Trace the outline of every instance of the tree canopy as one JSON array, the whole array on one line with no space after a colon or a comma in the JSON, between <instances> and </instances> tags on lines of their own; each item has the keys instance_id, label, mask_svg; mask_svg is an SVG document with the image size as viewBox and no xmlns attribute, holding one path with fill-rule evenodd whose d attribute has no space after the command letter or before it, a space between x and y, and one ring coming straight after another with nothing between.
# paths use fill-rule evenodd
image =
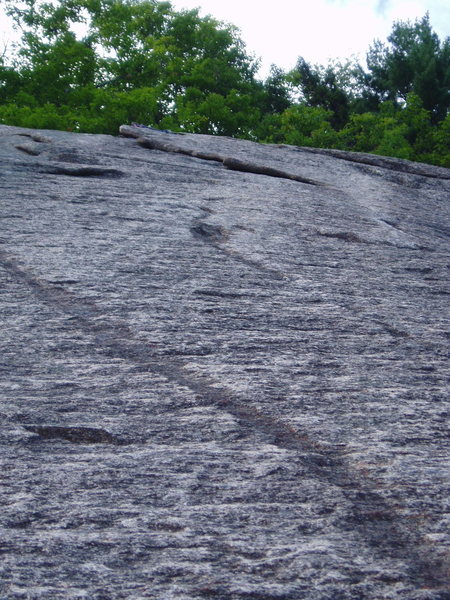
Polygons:
<instances>
[{"instance_id":1,"label":"tree canopy","mask_svg":"<svg viewBox=\"0 0 450 600\"><path fill-rule=\"evenodd\" d=\"M421 99L423 107L430 112L433 121L437 122L445 118L450 106L450 41L448 37L442 44L431 28L428 12L424 17L413 24L402 22L395 23L386 45L377 40L370 48L367 57L368 70L367 85L380 102L386 100L405 102L409 94L413 93Z\"/></svg>"},{"instance_id":2,"label":"tree canopy","mask_svg":"<svg viewBox=\"0 0 450 600\"><path fill-rule=\"evenodd\" d=\"M247 134L253 117L250 107L262 90L253 77L258 65L247 53L244 45L234 27L223 25L210 17L201 18L197 10L176 12L169 3L152 0L61 0L51 3L38 4L35 0L23 0L19 4L7 1L9 13L22 32L22 43L11 68L2 67L2 101L14 100L20 107L32 98L39 107L50 103L68 115L84 115L83 129L115 131L110 115L114 105L121 104L131 119L208 133ZM77 34L81 25L83 33Z\"/></svg>"}]
</instances>

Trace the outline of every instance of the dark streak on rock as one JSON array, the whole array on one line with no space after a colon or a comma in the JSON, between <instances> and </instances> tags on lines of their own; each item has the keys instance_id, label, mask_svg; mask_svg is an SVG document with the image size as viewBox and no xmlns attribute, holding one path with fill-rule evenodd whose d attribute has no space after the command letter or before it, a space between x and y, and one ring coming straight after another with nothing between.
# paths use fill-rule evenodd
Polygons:
<instances>
[{"instance_id":1,"label":"dark streak on rock","mask_svg":"<svg viewBox=\"0 0 450 600\"><path fill-rule=\"evenodd\" d=\"M71 427L67 426L35 425L22 425L25 429L38 435L44 439L60 439L68 441L72 443L81 444L113 444L117 445L124 444L113 435L104 429L80 426Z\"/></svg>"},{"instance_id":2,"label":"dark streak on rock","mask_svg":"<svg viewBox=\"0 0 450 600\"><path fill-rule=\"evenodd\" d=\"M216 243L221 242L227 239L228 235L227 231L221 227L209 224L202 222L200 222L192 226L191 230L195 237L199 237L200 239Z\"/></svg>"},{"instance_id":3,"label":"dark streak on rock","mask_svg":"<svg viewBox=\"0 0 450 600\"><path fill-rule=\"evenodd\" d=\"M387 219L380 219L380 222L384 223L397 230L402 231L402 230L399 225L398 222Z\"/></svg>"},{"instance_id":4,"label":"dark streak on rock","mask_svg":"<svg viewBox=\"0 0 450 600\"><path fill-rule=\"evenodd\" d=\"M19 150L27 154L34 156L41 154L42 150L43 149L35 146L36 145L30 144L18 144L14 147Z\"/></svg>"},{"instance_id":5,"label":"dark streak on rock","mask_svg":"<svg viewBox=\"0 0 450 600\"><path fill-rule=\"evenodd\" d=\"M185 148L168 143L162 142L158 140L144 137L139 137L136 142L141 146L149 149L172 153L180 154L203 160L218 162L223 162L224 157L216 153L205 152L192 149Z\"/></svg>"},{"instance_id":6,"label":"dark streak on rock","mask_svg":"<svg viewBox=\"0 0 450 600\"><path fill-rule=\"evenodd\" d=\"M413 272L424 274L429 274L429 273L433 272L434 269L431 267L405 267L405 271L415 273Z\"/></svg>"},{"instance_id":7,"label":"dark streak on rock","mask_svg":"<svg viewBox=\"0 0 450 600\"><path fill-rule=\"evenodd\" d=\"M181 147L168 143L143 137L139 137L136 142L142 147L154 150L158 150L171 153L183 154L185 155L192 156L192 150L185 149Z\"/></svg>"},{"instance_id":8,"label":"dark streak on rock","mask_svg":"<svg viewBox=\"0 0 450 600\"><path fill-rule=\"evenodd\" d=\"M320 183L311 179L307 178L270 167L236 159L234 158L228 157L223 159L223 163L225 167L231 170L245 172L290 180L311 185L321 185Z\"/></svg>"},{"instance_id":9,"label":"dark streak on rock","mask_svg":"<svg viewBox=\"0 0 450 600\"><path fill-rule=\"evenodd\" d=\"M348 242L360 243L364 243L364 241L361 237L356 234L352 232L319 232L319 235L323 237L334 238Z\"/></svg>"},{"instance_id":10,"label":"dark streak on rock","mask_svg":"<svg viewBox=\"0 0 450 600\"><path fill-rule=\"evenodd\" d=\"M117 178L125 177L125 173L119 169L102 167L85 166L71 167L63 165L41 164L38 168L39 172L44 173L77 177L94 177Z\"/></svg>"},{"instance_id":11,"label":"dark streak on rock","mask_svg":"<svg viewBox=\"0 0 450 600\"><path fill-rule=\"evenodd\" d=\"M268 442L283 448L302 453L304 465L311 475L339 487L353 507L348 517L349 527L356 529L372 548L375 554L402 559L410 565L410 578L419 585L439 586L445 581L448 565L445 558L434 556L428 548L425 557L420 536L407 520L376 491L377 483L353 470L342 455L338 447L326 447L303 432L249 405L225 388L220 388L210 378L189 373L183 362L176 358L161 360L151 357L151 349L134 339L134 335L125 324L111 328L107 322L99 323L90 317L99 310L94 305L87 312L85 302L68 292L63 296L0 253L0 260L13 276L30 284L42 300L72 316L80 316L73 324L95 339L96 347L108 356L130 361L140 365L144 371L151 371L162 375L179 386L185 386L196 394L198 406L213 406L232 414L240 423L244 430L255 430L266 436ZM25 425L27 429L47 439L60 438L76 443L120 443L115 437L103 430L89 428Z\"/></svg>"},{"instance_id":12,"label":"dark streak on rock","mask_svg":"<svg viewBox=\"0 0 450 600\"><path fill-rule=\"evenodd\" d=\"M34 133L18 133L18 136L31 138L34 141L40 143L50 143L53 141L52 138L43 135L37 132L32 132Z\"/></svg>"},{"instance_id":13,"label":"dark streak on rock","mask_svg":"<svg viewBox=\"0 0 450 600\"><path fill-rule=\"evenodd\" d=\"M204 242L210 244L230 258L237 262L258 270L268 275L277 280L283 280L288 278L285 274L278 270L273 269L262 264L261 262L247 258L241 254L222 245L230 237L230 232L221 227L200 221L196 221L195 225L191 227L192 234Z\"/></svg>"},{"instance_id":14,"label":"dark streak on rock","mask_svg":"<svg viewBox=\"0 0 450 600\"><path fill-rule=\"evenodd\" d=\"M111 217L113 218L120 221L133 222L145 223L146 222L145 219L129 217L115 215L115 216Z\"/></svg>"},{"instance_id":15,"label":"dark streak on rock","mask_svg":"<svg viewBox=\"0 0 450 600\"><path fill-rule=\"evenodd\" d=\"M250 294L231 293L224 292L219 290L195 290L195 294L197 295L209 297L237 299L250 296L248 295Z\"/></svg>"},{"instance_id":16,"label":"dark streak on rock","mask_svg":"<svg viewBox=\"0 0 450 600\"><path fill-rule=\"evenodd\" d=\"M374 155L359 153L354 153L340 150L303 147L298 149L299 151L325 155L351 162L363 164L383 168L389 170L441 180L450 179L450 175L448 173L448 169L418 163L414 163L401 159L385 157Z\"/></svg>"},{"instance_id":17,"label":"dark streak on rock","mask_svg":"<svg viewBox=\"0 0 450 600\"><path fill-rule=\"evenodd\" d=\"M371 322L380 326L390 335L395 338L407 338L411 337L409 333L381 320L377 319L371 319Z\"/></svg>"}]
</instances>

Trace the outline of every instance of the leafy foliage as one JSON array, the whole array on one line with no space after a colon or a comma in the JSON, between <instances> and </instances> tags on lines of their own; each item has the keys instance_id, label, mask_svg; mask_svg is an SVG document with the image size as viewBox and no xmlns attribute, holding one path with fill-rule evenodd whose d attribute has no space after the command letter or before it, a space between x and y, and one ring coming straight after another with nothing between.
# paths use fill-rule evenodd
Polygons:
<instances>
[{"instance_id":1,"label":"leafy foliage","mask_svg":"<svg viewBox=\"0 0 450 600\"><path fill-rule=\"evenodd\" d=\"M448 38L441 44L437 35L431 30L428 12L424 17L413 24L402 22L395 23L391 34L388 38L389 46L377 41L370 49L367 56L369 71L367 82L372 91L380 101L387 99L395 101L405 101L409 93L414 93L421 99L424 108L430 112L434 123L446 117L450 104L450 39Z\"/></svg>"},{"instance_id":2,"label":"leafy foliage","mask_svg":"<svg viewBox=\"0 0 450 600\"><path fill-rule=\"evenodd\" d=\"M252 120L259 118L249 107L260 94L260 86L253 77L258 65L248 56L235 28L222 25L210 17L200 18L196 10L175 12L169 3L152 0L63 0L38 5L35 0L23 0L21 4L8 2L9 12L23 32L22 46L11 69L0 70L3 101L21 106L25 94L34 99L37 106L50 105L64 117L71 111L81 115L77 121L79 130L97 130L102 122L110 133L119 115L124 122L135 120L156 125L170 122L172 126L205 133L248 133ZM75 32L78 24L84 24L84 37L78 38ZM141 99L145 97L151 100L147 107ZM105 112L117 112L108 119Z\"/></svg>"},{"instance_id":3,"label":"leafy foliage","mask_svg":"<svg viewBox=\"0 0 450 600\"><path fill-rule=\"evenodd\" d=\"M349 116L349 97L337 80L337 76L334 70L331 66L325 69L314 68L310 65L300 56L295 69L291 73L291 79L294 85L298 87L300 91L302 99L307 106L314 107L320 107L330 112L330 119L333 126L339 128L343 126L347 121Z\"/></svg>"}]
</instances>

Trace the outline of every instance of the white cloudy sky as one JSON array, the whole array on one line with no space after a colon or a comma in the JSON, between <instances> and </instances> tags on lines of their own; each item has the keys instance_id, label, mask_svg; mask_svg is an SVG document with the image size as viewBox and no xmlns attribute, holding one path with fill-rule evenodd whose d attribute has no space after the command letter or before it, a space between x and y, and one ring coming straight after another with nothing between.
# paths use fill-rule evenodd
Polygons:
<instances>
[{"instance_id":1,"label":"white cloudy sky","mask_svg":"<svg viewBox=\"0 0 450 600\"><path fill-rule=\"evenodd\" d=\"M294 67L297 58L300 54L312 63L326 63L328 58L345 58L360 52L363 59L368 48L375 38L385 39L390 32L394 20L416 20L429 11L433 28L443 40L450 32L450 0L277 0L273 1L257 0L173 0L172 4L176 9L200 7L202 15L208 14L238 26L248 49L262 59L262 73L266 74L272 62L286 69Z\"/></svg>"},{"instance_id":2,"label":"white cloudy sky","mask_svg":"<svg viewBox=\"0 0 450 600\"><path fill-rule=\"evenodd\" d=\"M272 62L285 69L293 69L298 55L313 63L326 63L328 58L346 58L358 53L363 61L366 51L375 38L385 40L390 31L394 20L414 20L429 11L433 28L443 40L450 32L450 0L274 0L171 0L176 9L200 7L202 15L210 14L220 20L232 23L239 27L248 50L262 59L260 75L266 75ZM0 0L0 52L2 43L11 41L12 37L8 22L1 14L2 0Z\"/></svg>"}]
</instances>

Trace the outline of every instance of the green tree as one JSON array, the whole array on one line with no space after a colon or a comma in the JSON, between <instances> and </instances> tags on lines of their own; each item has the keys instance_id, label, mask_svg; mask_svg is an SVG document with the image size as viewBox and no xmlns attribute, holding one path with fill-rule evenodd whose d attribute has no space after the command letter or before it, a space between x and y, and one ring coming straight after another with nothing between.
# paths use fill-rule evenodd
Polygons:
<instances>
[{"instance_id":1,"label":"green tree","mask_svg":"<svg viewBox=\"0 0 450 600\"><path fill-rule=\"evenodd\" d=\"M413 151L406 137L407 131L407 126L399 121L397 114L392 108L392 104L381 105L381 110L377 113L370 112L352 115L347 125L339 132L337 146L342 149L360 152L372 153L409 159L412 158Z\"/></svg>"},{"instance_id":2,"label":"green tree","mask_svg":"<svg viewBox=\"0 0 450 600\"><path fill-rule=\"evenodd\" d=\"M290 81L290 77L281 69L272 63L270 70L270 73L264 83L262 96L261 99L261 107L263 112L267 114L280 114L292 104L292 87Z\"/></svg>"},{"instance_id":3,"label":"green tree","mask_svg":"<svg viewBox=\"0 0 450 600\"><path fill-rule=\"evenodd\" d=\"M438 127L433 130L433 138L434 140L432 155L426 158L434 164L449 168L450 168L450 112L445 119L440 123Z\"/></svg>"},{"instance_id":4,"label":"green tree","mask_svg":"<svg viewBox=\"0 0 450 600\"><path fill-rule=\"evenodd\" d=\"M301 100L308 106L320 108L331 112L330 120L334 128L342 128L348 120L350 109L350 99L342 84L339 84L337 75L332 65L325 68L311 66L304 58L300 57L295 68L289 75L294 86L298 88Z\"/></svg>"},{"instance_id":5,"label":"green tree","mask_svg":"<svg viewBox=\"0 0 450 600\"><path fill-rule=\"evenodd\" d=\"M388 39L389 45L376 40L367 53L368 74L365 80L369 90L380 100L406 101L408 94L413 93L420 98L425 109L430 111L433 122L438 122L446 117L450 104L450 41L448 37L441 43L437 34L432 31L428 13L421 19L414 22L396 22Z\"/></svg>"},{"instance_id":6,"label":"green tree","mask_svg":"<svg viewBox=\"0 0 450 600\"><path fill-rule=\"evenodd\" d=\"M259 121L258 109L249 111L249 103L256 107L261 93L261 86L255 79L257 64L246 52L245 47L235 28L218 22L210 17L201 18L197 10L176 12L169 3L152 0L61 0L42 4L34 0L23 0L18 3L7 0L8 10L23 33L22 45L13 65L14 77L1 67L3 101L18 104L17 93L27 94L40 105L52 104L58 112L67 112L64 106L79 113L78 128L90 129L89 118L93 118L92 128L97 128L102 119L92 113L91 106L98 105L99 89L108 92L115 101L101 101L100 114L107 107L122 116L124 122L135 120L155 125L170 121L174 127L202 132L250 135L252 123ZM140 97L152 97L148 108L135 101L137 90L146 90ZM84 25L84 35L75 33L78 25ZM123 93L134 92L132 102ZM117 119L111 116L108 132Z\"/></svg>"},{"instance_id":7,"label":"green tree","mask_svg":"<svg viewBox=\"0 0 450 600\"><path fill-rule=\"evenodd\" d=\"M283 136L283 141L289 144L303 146L332 146L335 139L336 133L331 124L331 120L333 116L332 112L328 111L321 107L313 107L302 104L292 105L281 114L281 121L280 130Z\"/></svg>"}]
</instances>

